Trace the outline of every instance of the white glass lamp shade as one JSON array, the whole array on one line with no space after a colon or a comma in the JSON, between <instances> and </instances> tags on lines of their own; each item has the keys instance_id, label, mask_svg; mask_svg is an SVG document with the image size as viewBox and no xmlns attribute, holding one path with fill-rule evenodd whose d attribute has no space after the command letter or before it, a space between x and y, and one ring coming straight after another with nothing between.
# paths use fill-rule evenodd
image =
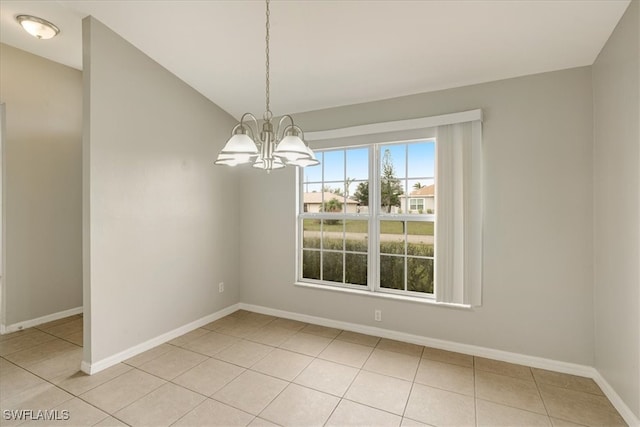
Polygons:
<instances>
[{"instance_id":1,"label":"white glass lamp shade","mask_svg":"<svg viewBox=\"0 0 640 427\"><path fill-rule=\"evenodd\" d=\"M251 162L253 156L249 155L235 155L219 153L217 160L213 164L220 165L234 166L238 165Z\"/></svg>"},{"instance_id":2,"label":"white glass lamp shade","mask_svg":"<svg viewBox=\"0 0 640 427\"><path fill-rule=\"evenodd\" d=\"M232 136L220 152L217 159L213 164L220 165L235 166L241 164L251 162L254 157L259 153L253 140L246 134L239 133Z\"/></svg>"},{"instance_id":3,"label":"white glass lamp shade","mask_svg":"<svg viewBox=\"0 0 640 427\"><path fill-rule=\"evenodd\" d=\"M220 154L230 155L251 156L255 156L259 153L255 143L249 135L240 133L232 136L221 151Z\"/></svg>"},{"instance_id":4,"label":"white glass lamp shade","mask_svg":"<svg viewBox=\"0 0 640 427\"><path fill-rule=\"evenodd\" d=\"M280 169L285 167L285 165L280 159L276 158L272 160L265 160L261 158L258 158L253 165L254 168L266 170L271 170Z\"/></svg>"},{"instance_id":5,"label":"white glass lamp shade","mask_svg":"<svg viewBox=\"0 0 640 427\"><path fill-rule=\"evenodd\" d=\"M55 25L50 22L43 19L28 15L18 15L16 19L24 29L26 31L33 36L39 39L44 39L42 40L50 39L56 36L61 31Z\"/></svg>"},{"instance_id":6,"label":"white glass lamp shade","mask_svg":"<svg viewBox=\"0 0 640 427\"><path fill-rule=\"evenodd\" d=\"M287 164L300 167L317 166L320 162L316 159L315 155L311 149L307 145L307 150L309 157L307 158L303 158L291 161L290 160Z\"/></svg>"},{"instance_id":7,"label":"white glass lamp shade","mask_svg":"<svg viewBox=\"0 0 640 427\"><path fill-rule=\"evenodd\" d=\"M300 137L293 135L287 135L279 142L273 154L275 156L283 159L288 162L310 157L307 147Z\"/></svg>"}]
</instances>

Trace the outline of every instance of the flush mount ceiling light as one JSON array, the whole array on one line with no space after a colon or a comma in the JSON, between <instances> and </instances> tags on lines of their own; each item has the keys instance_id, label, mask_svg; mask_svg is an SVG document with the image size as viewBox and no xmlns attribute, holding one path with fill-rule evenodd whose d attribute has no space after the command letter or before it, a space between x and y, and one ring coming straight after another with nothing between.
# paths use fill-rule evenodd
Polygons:
<instances>
[{"instance_id":1,"label":"flush mount ceiling light","mask_svg":"<svg viewBox=\"0 0 640 427\"><path fill-rule=\"evenodd\" d=\"M31 35L39 39L50 39L56 36L60 32L59 28L52 23L44 19L29 15L19 15L15 18L21 26Z\"/></svg>"},{"instance_id":2,"label":"flush mount ceiling light","mask_svg":"<svg viewBox=\"0 0 640 427\"><path fill-rule=\"evenodd\" d=\"M270 22L269 0L266 1L266 107L263 119L262 131L258 133L259 125L254 115L250 113L243 114L240 121L232 130L231 137L219 154L214 164L219 165L235 166L246 163L253 163L253 167L269 171L282 168L289 165L301 167L312 166L319 164L313 152L303 140L305 134L294 122L290 115L283 116L279 121L275 131L272 122L273 115L270 109L270 82L269 78L270 66L269 60ZM244 121L249 118L255 124L255 128Z\"/></svg>"}]
</instances>

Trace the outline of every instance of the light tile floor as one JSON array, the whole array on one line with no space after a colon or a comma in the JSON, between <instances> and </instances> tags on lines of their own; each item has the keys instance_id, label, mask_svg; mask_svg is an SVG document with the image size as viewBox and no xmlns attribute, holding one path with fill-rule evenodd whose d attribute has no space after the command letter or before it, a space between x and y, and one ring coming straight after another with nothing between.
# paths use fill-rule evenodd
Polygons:
<instances>
[{"instance_id":1,"label":"light tile floor","mask_svg":"<svg viewBox=\"0 0 640 427\"><path fill-rule=\"evenodd\" d=\"M78 370L82 356L82 316L73 316L13 334L0 336L0 425L149 426L323 426L452 426L612 426L626 424L596 384L590 379L456 353L243 311L236 312L92 376L85 375ZM50 410L61 419L68 410L69 420L52 421L8 419L6 410L30 410Z\"/></svg>"}]
</instances>

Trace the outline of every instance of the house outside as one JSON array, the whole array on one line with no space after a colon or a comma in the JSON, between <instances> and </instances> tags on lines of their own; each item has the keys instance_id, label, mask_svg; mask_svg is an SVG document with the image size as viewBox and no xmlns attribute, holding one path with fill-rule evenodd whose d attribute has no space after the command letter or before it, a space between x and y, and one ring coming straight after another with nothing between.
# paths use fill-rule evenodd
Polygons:
<instances>
[{"instance_id":1,"label":"house outside","mask_svg":"<svg viewBox=\"0 0 640 427\"><path fill-rule=\"evenodd\" d=\"M401 202L400 210L406 213L435 213L435 185L429 185L413 191L407 195L400 196Z\"/></svg>"},{"instance_id":2,"label":"house outside","mask_svg":"<svg viewBox=\"0 0 640 427\"><path fill-rule=\"evenodd\" d=\"M345 213L358 213L358 209L359 203L353 199L347 198L347 199L342 195L329 192L305 192L303 195L303 212L316 213L321 212L322 203L330 201L331 199L335 199L339 201L343 204L343 209L346 205Z\"/></svg>"}]
</instances>

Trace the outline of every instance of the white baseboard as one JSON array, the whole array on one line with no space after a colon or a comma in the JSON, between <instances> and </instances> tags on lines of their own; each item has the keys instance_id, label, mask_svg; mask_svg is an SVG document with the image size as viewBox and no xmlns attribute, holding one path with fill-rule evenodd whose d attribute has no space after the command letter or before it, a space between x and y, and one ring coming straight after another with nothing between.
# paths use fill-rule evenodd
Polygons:
<instances>
[{"instance_id":1,"label":"white baseboard","mask_svg":"<svg viewBox=\"0 0 640 427\"><path fill-rule=\"evenodd\" d=\"M117 364L139 354L203 326L209 323L231 314L239 309L239 304L235 304L230 306L185 325L127 349L101 360L94 362L83 360L81 364L81 370L90 375L94 374Z\"/></svg>"},{"instance_id":2,"label":"white baseboard","mask_svg":"<svg viewBox=\"0 0 640 427\"><path fill-rule=\"evenodd\" d=\"M0 334L6 334L19 331L25 329L74 315L83 313L83 306L74 308L51 314L34 319L16 323L11 325L0 325Z\"/></svg>"},{"instance_id":3,"label":"white baseboard","mask_svg":"<svg viewBox=\"0 0 640 427\"><path fill-rule=\"evenodd\" d=\"M640 419L631 410L600 373L594 367L594 374L593 379L598 385L614 406L618 411L625 421L630 427L640 427Z\"/></svg>"},{"instance_id":4,"label":"white baseboard","mask_svg":"<svg viewBox=\"0 0 640 427\"><path fill-rule=\"evenodd\" d=\"M585 365L576 364L483 347L432 338L347 322L340 321L297 313L274 309L250 304L240 303L239 308L245 310L314 324L329 327L381 337L471 355L509 362L552 371L591 378L598 384L628 425L640 427L640 421L615 391L594 367Z\"/></svg>"}]
</instances>

